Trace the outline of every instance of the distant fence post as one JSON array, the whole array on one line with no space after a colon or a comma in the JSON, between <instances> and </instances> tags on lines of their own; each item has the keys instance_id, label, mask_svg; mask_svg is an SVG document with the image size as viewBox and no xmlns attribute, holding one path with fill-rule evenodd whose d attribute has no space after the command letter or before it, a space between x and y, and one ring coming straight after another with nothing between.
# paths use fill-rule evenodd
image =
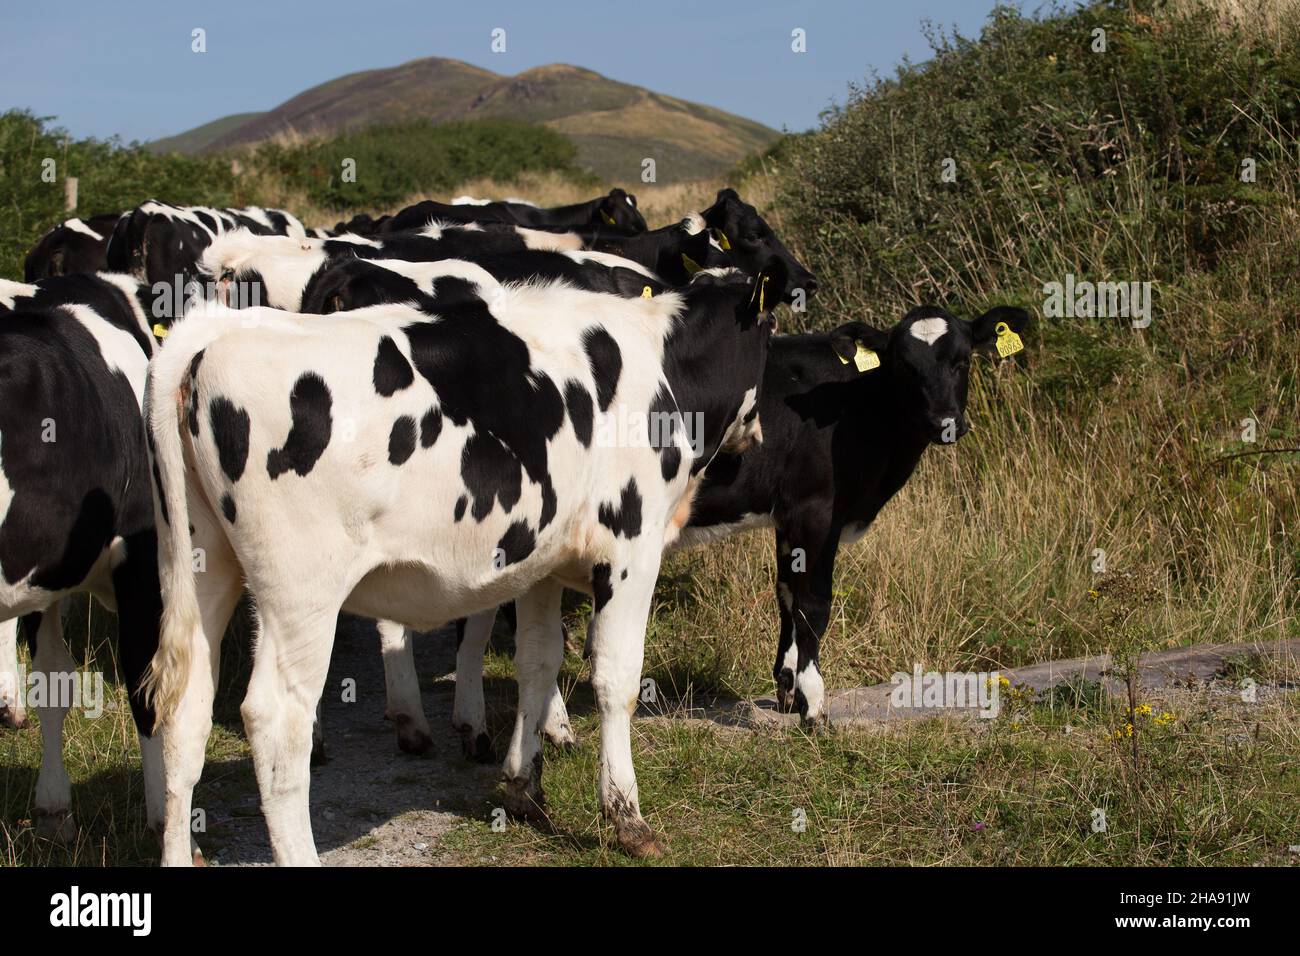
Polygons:
<instances>
[{"instance_id":1,"label":"distant fence post","mask_svg":"<svg viewBox=\"0 0 1300 956\"><path fill-rule=\"evenodd\" d=\"M65 210L69 212L74 212L78 204L78 177L67 177L65 180Z\"/></svg>"}]
</instances>

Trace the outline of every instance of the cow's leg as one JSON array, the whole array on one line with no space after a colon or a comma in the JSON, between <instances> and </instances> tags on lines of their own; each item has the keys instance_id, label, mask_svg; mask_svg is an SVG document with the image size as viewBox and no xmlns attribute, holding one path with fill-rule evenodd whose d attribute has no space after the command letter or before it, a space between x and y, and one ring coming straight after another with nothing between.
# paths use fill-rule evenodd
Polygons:
<instances>
[{"instance_id":1,"label":"cow's leg","mask_svg":"<svg viewBox=\"0 0 1300 956\"><path fill-rule=\"evenodd\" d=\"M810 565L805 573L795 575L791 590L795 637L798 652L794 686L794 705L805 724L815 724L826 719L824 683L819 668L819 645L829 620L832 591L832 576L838 541L832 540L816 552L810 552Z\"/></svg>"},{"instance_id":2,"label":"cow's leg","mask_svg":"<svg viewBox=\"0 0 1300 956\"><path fill-rule=\"evenodd\" d=\"M498 610L492 608L458 622L458 639L455 690L452 718L453 725L460 733L465 755L481 763L492 762L496 759L491 740L486 731L486 719L482 675L484 658Z\"/></svg>"},{"instance_id":3,"label":"cow's leg","mask_svg":"<svg viewBox=\"0 0 1300 956\"><path fill-rule=\"evenodd\" d=\"M276 602L273 595L256 594L260 627L248 691L241 708L275 860L281 866L319 866L312 832L309 803L311 738L314 713L325 684L336 629L338 606L312 608L305 611Z\"/></svg>"},{"instance_id":4,"label":"cow's leg","mask_svg":"<svg viewBox=\"0 0 1300 956\"><path fill-rule=\"evenodd\" d=\"M211 518L194 508L190 516L201 536L195 536L196 552L204 555L204 566L195 575L196 594L200 613L200 627L191 634L190 670L185 688L162 733L162 745L165 797L162 834L162 864L168 866L202 865L203 858L194 841L191 824L193 792L203 770L205 747L211 730L215 691L218 683L221 641L241 592L240 569L221 532L202 534Z\"/></svg>"},{"instance_id":5,"label":"cow's leg","mask_svg":"<svg viewBox=\"0 0 1300 956\"><path fill-rule=\"evenodd\" d=\"M377 621L385 670L387 705L385 717L397 725L399 750L410 754L425 755L433 745L433 738L422 705L418 677L415 666L414 645L411 634L404 626L392 621Z\"/></svg>"},{"instance_id":6,"label":"cow's leg","mask_svg":"<svg viewBox=\"0 0 1300 956\"><path fill-rule=\"evenodd\" d=\"M507 812L526 819L544 819L545 801L541 786L542 756L540 733L549 712L551 698L563 657L563 636L560 624L562 586L552 581L543 581L515 602L517 615L515 664L519 695L515 726L503 768Z\"/></svg>"},{"instance_id":7,"label":"cow's leg","mask_svg":"<svg viewBox=\"0 0 1300 956\"><path fill-rule=\"evenodd\" d=\"M36 649L33 661L34 676L45 683L36 710L42 738L42 762L36 787L35 812L38 834L63 843L75 837L77 829L70 808L70 781L63 762L62 731L71 702L67 697L75 675L76 666L63 640L59 603L55 603L42 611L24 617L24 627L35 628Z\"/></svg>"},{"instance_id":8,"label":"cow's leg","mask_svg":"<svg viewBox=\"0 0 1300 956\"><path fill-rule=\"evenodd\" d=\"M630 742L630 718L638 703L646 626L660 559L660 550L644 548L634 554L631 567L599 565L592 572L595 596L589 631L593 684L601 720L601 760L599 798L604 815L613 821L620 844L631 856L662 856L663 844L641 816Z\"/></svg>"},{"instance_id":9,"label":"cow's leg","mask_svg":"<svg viewBox=\"0 0 1300 956\"><path fill-rule=\"evenodd\" d=\"M552 744L567 751L577 746L576 735L572 729L563 696L557 684L553 684L549 694L545 721L543 727L543 734ZM560 649L562 664L564 645L563 628L561 626Z\"/></svg>"},{"instance_id":10,"label":"cow's leg","mask_svg":"<svg viewBox=\"0 0 1300 956\"><path fill-rule=\"evenodd\" d=\"M18 621L16 617L0 622L0 725L20 729L26 726L25 689L19 679L17 651L17 633Z\"/></svg>"},{"instance_id":11,"label":"cow's leg","mask_svg":"<svg viewBox=\"0 0 1300 956\"><path fill-rule=\"evenodd\" d=\"M791 581L794 574L792 548L779 528L776 533L777 563L777 582L776 586L780 624L780 632L776 659L773 671L779 710L789 713L794 707L794 688L798 659L798 648L794 637L793 596Z\"/></svg>"}]
</instances>

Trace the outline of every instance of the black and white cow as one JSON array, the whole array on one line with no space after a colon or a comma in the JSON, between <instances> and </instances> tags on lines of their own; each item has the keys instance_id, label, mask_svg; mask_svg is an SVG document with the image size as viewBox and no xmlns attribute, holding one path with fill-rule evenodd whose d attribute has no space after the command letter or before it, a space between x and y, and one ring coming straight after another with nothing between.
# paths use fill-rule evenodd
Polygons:
<instances>
[{"instance_id":1,"label":"black and white cow","mask_svg":"<svg viewBox=\"0 0 1300 956\"><path fill-rule=\"evenodd\" d=\"M109 239L121 213L111 213L91 217L87 219L71 218L63 221L44 234L24 260L24 279L29 283L60 275L97 272L107 269L106 253Z\"/></svg>"},{"instance_id":2,"label":"black and white cow","mask_svg":"<svg viewBox=\"0 0 1300 956\"><path fill-rule=\"evenodd\" d=\"M755 282L735 271L698 273L684 291L625 299L551 283L499 284L448 276L434 287L431 315L408 305L385 305L328 316L300 316L263 308L250 313L209 306L175 327L150 371L148 408L157 457L164 611L161 645L148 678L165 734L167 793L163 862L188 864L190 803L211 724L214 649L244 582L258 606L260 636L243 713L276 860L284 865L317 863L307 801L312 719L324 682L339 609L426 629L518 596L520 707L506 767L508 806L516 814L535 815L543 804L538 736L562 657L558 602L564 585L594 593L592 673L603 722L600 798L623 846L635 854L658 854L660 844L640 814L630 748L630 712L637 698L645 626L662 548L686 520L680 506L711 457L744 431L742 410L758 388L769 334L767 290L784 280L779 262ZM208 557L205 573L195 576L189 557L196 543Z\"/></svg>"},{"instance_id":3,"label":"black and white cow","mask_svg":"<svg viewBox=\"0 0 1300 956\"><path fill-rule=\"evenodd\" d=\"M211 285L220 301L246 305L255 298L276 309L323 315L387 303L420 302L431 297L438 280L450 275L488 283L563 282L576 289L627 297L656 296L671 288L641 264L606 253L525 249L496 241L490 231L447 226L436 232L437 239L395 234L382 241L352 240L370 257L358 259L346 242L316 244L236 232L217 238L204 253L199 268L204 277L221 277ZM396 725L400 750L421 755L433 742L420 699L411 636L394 622L380 621L378 626L388 688L386 717ZM537 237L553 245L565 234L539 234L520 229L534 245ZM709 244L700 224L701 235L690 235L692 254L710 262L693 243ZM324 757L324 743L318 721L313 758ZM377 258L383 254L410 254L419 252L419 260ZM572 736L565 727L549 729L552 740ZM259 297L248 294L248 283L259 283L264 291ZM228 295L227 283L243 289ZM510 227L505 236L514 236L518 227ZM449 259L429 261L436 253Z\"/></svg>"},{"instance_id":4,"label":"black and white cow","mask_svg":"<svg viewBox=\"0 0 1300 956\"><path fill-rule=\"evenodd\" d=\"M175 206L151 199L118 219L105 252L108 270L129 274L141 282L173 284L178 290L185 290L194 277L197 260L214 238L239 228L260 235L275 235L306 239L307 233L301 222L286 211L253 207L234 209Z\"/></svg>"},{"instance_id":5,"label":"black and white cow","mask_svg":"<svg viewBox=\"0 0 1300 956\"><path fill-rule=\"evenodd\" d=\"M546 208L519 201L495 201L443 203L429 199L407 207L375 224L374 228L382 232L404 231L423 227L430 220L455 221L502 222L535 229L568 229L578 227L605 226L627 236L645 231L648 225L636 206L636 196L616 187L608 195L583 202L564 206Z\"/></svg>"},{"instance_id":6,"label":"black and white cow","mask_svg":"<svg viewBox=\"0 0 1300 956\"><path fill-rule=\"evenodd\" d=\"M19 679L14 643L19 616L33 650L33 677L44 675L44 688L67 688L77 668L61 637L60 601L74 592L88 592L119 616L119 658L140 737L150 826L160 827L163 801L160 741L150 736L154 715L139 693L141 678L156 649L161 608L149 464L140 409L148 360L154 348L145 289L127 276L101 273L58 276L33 285L0 281L0 622L0 683L11 722L21 723L28 682ZM66 693L36 695L44 751L34 799L39 830L65 840L74 834L69 779L62 761L62 729L70 702Z\"/></svg>"},{"instance_id":7,"label":"black and white cow","mask_svg":"<svg viewBox=\"0 0 1300 956\"><path fill-rule=\"evenodd\" d=\"M718 192L714 203L701 214L706 225L728 254L732 265L754 275L770 260L778 259L787 265L787 280L780 292L782 301L789 303L801 298L805 301L815 294L817 287L816 278L787 249L771 227L752 205L743 201L733 188L725 188Z\"/></svg>"},{"instance_id":8,"label":"black and white cow","mask_svg":"<svg viewBox=\"0 0 1300 956\"><path fill-rule=\"evenodd\" d=\"M857 541L911 475L927 447L954 442L969 430L965 417L969 365L973 350L992 346L1003 323L1010 332L1022 332L1030 317L1023 309L1000 306L969 323L933 305L915 308L890 330L850 322L831 332L773 337L759 403L762 442L741 454L721 453L709 465L691 506L690 521L673 547L705 544L751 528L775 527L780 630L774 674L780 703L812 723L824 718L824 689L818 663L820 640L829 620L833 566L841 543ZM496 613L491 610L469 618L458 650L453 718L464 734L467 753L490 760L482 696L482 660ZM567 713L557 689L543 730L555 743L572 741Z\"/></svg>"}]
</instances>

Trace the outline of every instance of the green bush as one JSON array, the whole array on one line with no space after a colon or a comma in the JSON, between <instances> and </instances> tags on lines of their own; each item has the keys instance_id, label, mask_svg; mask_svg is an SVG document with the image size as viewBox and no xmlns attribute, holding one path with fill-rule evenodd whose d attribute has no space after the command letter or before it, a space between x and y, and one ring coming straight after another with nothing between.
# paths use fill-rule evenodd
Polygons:
<instances>
[{"instance_id":1,"label":"green bush","mask_svg":"<svg viewBox=\"0 0 1300 956\"><path fill-rule=\"evenodd\" d=\"M125 145L118 140L72 139L61 129L47 125L47 120L20 109L0 114L0 236L0 277L21 278L23 256L47 229L67 216L64 210L64 182L67 177L78 177L78 214L86 216L125 210L154 197L177 203L223 205L240 202L227 158L207 157L156 156L137 144Z\"/></svg>"},{"instance_id":2,"label":"green bush","mask_svg":"<svg viewBox=\"0 0 1300 956\"><path fill-rule=\"evenodd\" d=\"M1174 19L1152 2L1115 0L1029 18L1006 6L994 10L978 39L932 34L933 60L855 89L847 106L827 112L819 134L793 141L782 203L825 287L847 290L841 303L923 298L977 305L995 290L1031 289L1064 273L1174 282L1189 270L1212 269L1223 255L1250 238L1259 223L1293 207L1296 132L1300 127L1300 54L1292 42L1278 50L1202 9ZM1254 159L1258 182L1241 182L1242 162ZM942 181L942 163L953 159L956 182ZM1096 29L1105 30L1105 52L1093 51Z\"/></svg>"},{"instance_id":3,"label":"green bush","mask_svg":"<svg viewBox=\"0 0 1300 956\"><path fill-rule=\"evenodd\" d=\"M576 148L561 134L541 126L506 119L437 124L421 121L392 125L378 125L342 133L328 140L314 140L299 144L269 142L256 148L249 163L261 171L278 173L290 187L302 191L315 205L336 209L389 207L414 194L446 190L472 178L487 177L505 182L524 172L559 171L577 178L585 178L576 163ZM354 161L355 181L345 181L343 173L347 159Z\"/></svg>"},{"instance_id":4,"label":"green bush","mask_svg":"<svg viewBox=\"0 0 1300 956\"><path fill-rule=\"evenodd\" d=\"M66 132L24 110L0 113L0 277L21 278L23 258L42 234L68 215L64 210L64 180L71 175L79 178L79 216L126 210L152 197L178 204L229 206L277 204L265 195L303 197L316 208L339 210L389 208L412 196L447 190L467 180L485 176L505 182L524 172L557 171L581 183L594 185L595 179L576 165L576 150L564 136L544 127L512 121L492 120L434 125L425 121L372 127L297 144L269 141L237 155L245 172L235 175L230 154L190 156L153 153L139 144L123 144L119 140L71 139ZM343 160L355 160L356 182L342 181ZM48 160L53 160L53 176L44 175Z\"/></svg>"}]
</instances>

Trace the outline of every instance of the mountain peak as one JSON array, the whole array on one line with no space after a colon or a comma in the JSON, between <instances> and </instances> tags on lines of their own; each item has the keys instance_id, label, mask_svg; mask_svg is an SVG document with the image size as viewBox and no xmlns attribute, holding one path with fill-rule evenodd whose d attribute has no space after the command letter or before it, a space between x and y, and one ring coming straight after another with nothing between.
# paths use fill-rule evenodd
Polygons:
<instances>
[{"instance_id":1,"label":"mountain peak","mask_svg":"<svg viewBox=\"0 0 1300 956\"><path fill-rule=\"evenodd\" d=\"M644 88L612 80L592 70L563 62L538 66L508 76L453 58L430 56L387 67L344 75L311 88L264 113L224 118L154 144L156 151L211 152L248 145L291 131L306 135L326 135L371 124L426 119L434 123L482 118L512 119L548 125L567 136L577 147L579 161L608 181L628 181L639 175L642 157L656 157L660 183L714 175L774 140L779 134L763 125L715 109L659 95Z\"/></svg>"}]
</instances>

